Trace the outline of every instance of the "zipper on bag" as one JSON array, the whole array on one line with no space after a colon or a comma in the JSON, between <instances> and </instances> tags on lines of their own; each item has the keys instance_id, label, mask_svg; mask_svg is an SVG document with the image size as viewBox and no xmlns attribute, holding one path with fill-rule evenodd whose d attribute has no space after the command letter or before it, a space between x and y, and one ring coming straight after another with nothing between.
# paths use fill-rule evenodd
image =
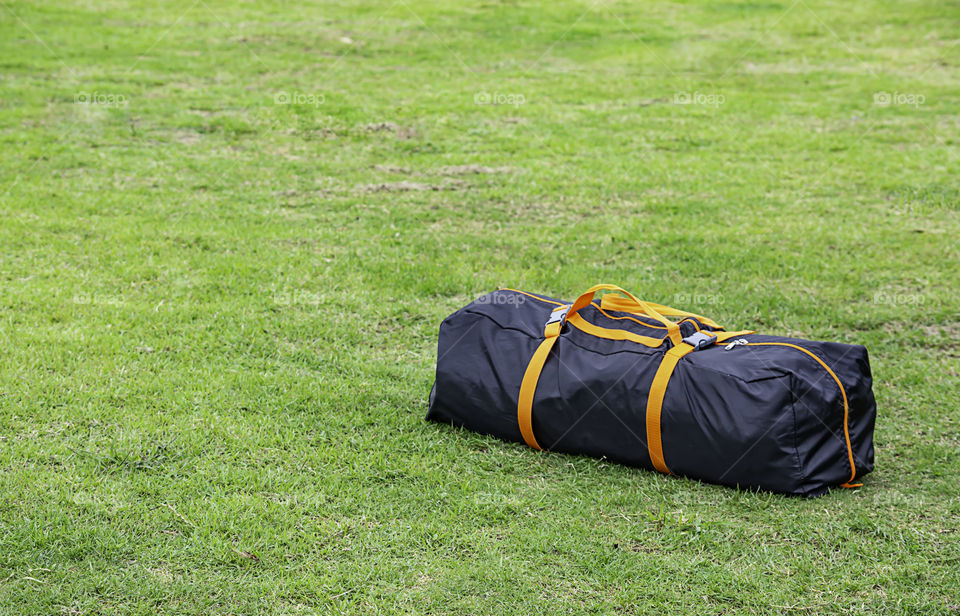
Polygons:
<instances>
[{"instance_id":1,"label":"zipper on bag","mask_svg":"<svg viewBox=\"0 0 960 616\"><path fill-rule=\"evenodd\" d=\"M862 486L862 483L853 484L849 482L854 480L856 473L848 427L849 407L845 389L834 371L819 357L807 349L798 345L782 342L750 342L743 338L739 338L730 342L724 347L724 351L729 351L739 346L781 346L795 349L804 353L813 359L824 368L836 383L841 393L844 411L843 425L845 441L847 446L848 460L852 471L850 480L840 485L845 488L854 488Z\"/></svg>"}]
</instances>

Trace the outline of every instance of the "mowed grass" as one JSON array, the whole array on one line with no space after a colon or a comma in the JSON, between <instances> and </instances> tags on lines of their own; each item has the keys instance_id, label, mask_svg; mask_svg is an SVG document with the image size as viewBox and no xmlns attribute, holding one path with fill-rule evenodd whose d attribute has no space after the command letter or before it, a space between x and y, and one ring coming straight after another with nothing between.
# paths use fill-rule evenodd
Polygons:
<instances>
[{"instance_id":1,"label":"mowed grass","mask_svg":"<svg viewBox=\"0 0 960 616\"><path fill-rule=\"evenodd\" d=\"M960 301L958 151L960 64L957 6L940 2L477 2L236 3L223 0L72 2L0 0L0 614L563 614L956 613L960 608ZM868 345L878 404L876 468L862 487L808 500L732 490L572 456L553 455L424 422L440 320L475 297L502 285L571 299L596 282L617 283L648 299L709 315L729 327Z\"/></svg>"}]
</instances>

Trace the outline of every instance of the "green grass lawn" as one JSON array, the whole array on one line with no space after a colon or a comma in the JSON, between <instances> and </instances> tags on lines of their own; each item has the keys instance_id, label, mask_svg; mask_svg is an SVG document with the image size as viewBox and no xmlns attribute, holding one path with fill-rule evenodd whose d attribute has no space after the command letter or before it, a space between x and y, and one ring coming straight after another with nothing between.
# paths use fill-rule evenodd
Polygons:
<instances>
[{"instance_id":1,"label":"green grass lawn","mask_svg":"<svg viewBox=\"0 0 960 616\"><path fill-rule=\"evenodd\" d=\"M960 95L960 6L946 2L698 1L666 3L540 1L271 3L206 0L78 2L0 0L0 615L117 614L556 614L958 613L960 609L960 258ZM571 298L598 281L618 284L647 299L709 315L730 328L864 344L870 349L878 405L876 468L862 487L808 500L706 485L586 458L549 454L424 422L441 319L499 285Z\"/></svg>"}]
</instances>

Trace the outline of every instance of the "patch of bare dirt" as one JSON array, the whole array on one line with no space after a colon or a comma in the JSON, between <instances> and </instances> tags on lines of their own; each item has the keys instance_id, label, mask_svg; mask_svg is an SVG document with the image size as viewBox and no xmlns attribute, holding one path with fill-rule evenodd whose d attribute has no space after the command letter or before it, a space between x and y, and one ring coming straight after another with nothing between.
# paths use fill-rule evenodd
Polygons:
<instances>
[{"instance_id":1,"label":"patch of bare dirt","mask_svg":"<svg viewBox=\"0 0 960 616\"><path fill-rule=\"evenodd\" d=\"M369 184L361 187L361 192L372 193L393 192L430 191L459 190L465 188L467 184L461 181L449 181L438 184L416 182L404 180L399 182L390 182L373 184Z\"/></svg>"},{"instance_id":2,"label":"patch of bare dirt","mask_svg":"<svg viewBox=\"0 0 960 616\"><path fill-rule=\"evenodd\" d=\"M960 322L952 322L948 323L933 325L920 325L919 328L931 337L935 337L946 338L952 341L960 341Z\"/></svg>"},{"instance_id":3,"label":"patch of bare dirt","mask_svg":"<svg viewBox=\"0 0 960 616\"><path fill-rule=\"evenodd\" d=\"M393 122L386 121L367 124L363 127L364 131L374 133L390 133L395 135L400 138L408 139L416 136L416 132L413 128L407 127L402 127Z\"/></svg>"},{"instance_id":4,"label":"patch of bare dirt","mask_svg":"<svg viewBox=\"0 0 960 616\"><path fill-rule=\"evenodd\" d=\"M397 174L408 175L419 175L406 167L395 166L389 165L374 165L374 169L381 172Z\"/></svg>"},{"instance_id":5,"label":"patch of bare dirt","mask_svg":"<svg viewBox=\"0 0 960 616\"><path fill-rule=\"evenodd\" d=\"M373 165L373 170L395 174L400 174L413 177L434 174L449 176L494 174L509 173L513 171L511 167L502 166L494 167L476 164L470 164L446 166L439 167L422 171L416 170L406 167L384 164Z\"/></svg>"},{"instance_id":6,"label":"patch of bare dirt","mask_svg":"<svg viewBox=\"0 0 960 616\"><path fill-rule=\"evenodd\" d=\"M193 145L199 143L202 139L200 135L193 131L177 131L175 134L174 139L179 143L183 145Z\"/></svg>"},{"instance_id":7,"label":"patch of bare dirt","mask_svg":"<svg viewBox=\"0 0 960 616\"><path fill-rule=\"evenodd\" d=\"M952 345L960 344L960 322L952 322L937 324L919 324L896 321L883 324L882 329L887 333L897 335L903 334L905 332L920 330L928 339L942 342L946 342Z\"/></svg>"},{"instance_id":8,"label":"patch of bare dirt","mask_svg":"<svg viewBox=\"0 0 960 616\"><path fill-rule=\"evenodd\" d=\"M509 167L492 167L476 164L467 164L463 165L447 166L438 168L438 172L443 175L468 175L491 174L508 173L513 170Z\"/></svg>"}]
</instances>

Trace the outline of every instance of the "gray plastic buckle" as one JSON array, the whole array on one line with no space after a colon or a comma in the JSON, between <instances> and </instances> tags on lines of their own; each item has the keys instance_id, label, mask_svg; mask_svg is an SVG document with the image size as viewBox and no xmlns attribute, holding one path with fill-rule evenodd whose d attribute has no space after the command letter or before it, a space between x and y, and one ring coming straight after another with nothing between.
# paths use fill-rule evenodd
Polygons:
<instances>
[{"instance_id":1,"label":"gray plastic buckle","mask_svg":"<svg viewBox=\"0 0 960 616\"><path fill-rule=\"evenodd\" d=\"M694 350L700 350L714 344L717 339L717 335L712 335L702 332L697 332L682 339L682 341L694 347Z\"/></svg>"},{"instance_id":2,"label":"gray plastic buckle","mask_svg":"<svg viewBox=\"0 0 960 616\"><path fill-rule=\"evenodd\" d=\"M546 324L547 325L557 322L561 322L562 323L565 319L568 311L571 307L571 305L565 305L557 308L553 310L548 321L547 320Z\"/></svg>"}]
</instances>

